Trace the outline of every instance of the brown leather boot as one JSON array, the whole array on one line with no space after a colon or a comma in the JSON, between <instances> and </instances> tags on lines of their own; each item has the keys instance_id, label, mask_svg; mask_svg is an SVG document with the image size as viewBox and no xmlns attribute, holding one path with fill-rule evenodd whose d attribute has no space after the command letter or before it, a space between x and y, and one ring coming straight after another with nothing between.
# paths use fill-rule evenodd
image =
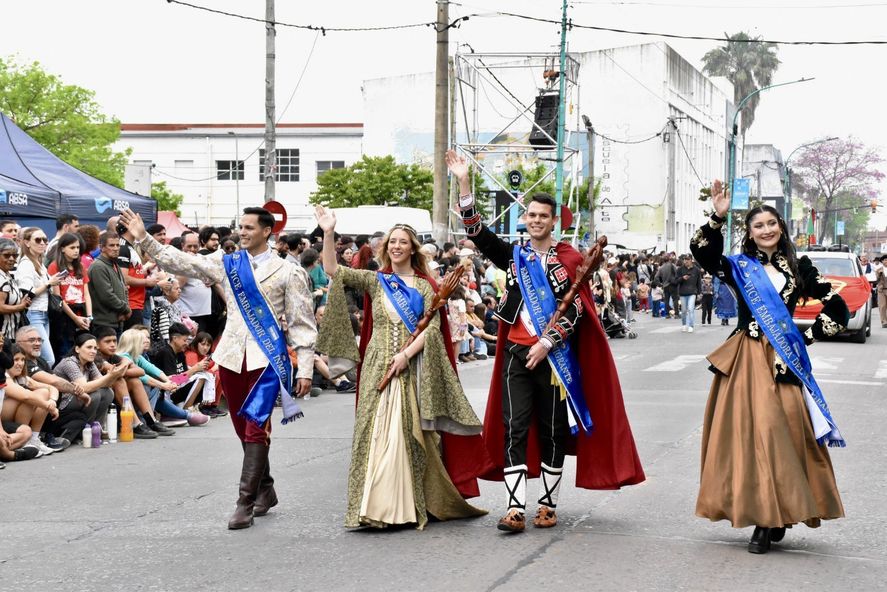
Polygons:
<instances>
[{"instance_id":1,"label":"brown leather boot","mask_svg":"<svg viewBox=\"0 0 887 592\"><path fill-rule=\"evenodd\" d=\"M270 509L278 504L278 499L274 487L274 480L270 474L270 465L266 462L265 470L260 483L254 506L253 515L257 517L266 515Z\"/></svg>"},{"instance_id":2,"label":"brown leather boot","mask_svg":"<svg viewBox=\"0 0 887 592\"><path fill-rule=\"evenodd\" d=\"M244 446L244 454L239 489L239 496L236 509L229 520L228 529L243 529L253 525L254 508L259 485L267 465L269 447L261 444L247 443Z\"/></svg>"}]
</instances>

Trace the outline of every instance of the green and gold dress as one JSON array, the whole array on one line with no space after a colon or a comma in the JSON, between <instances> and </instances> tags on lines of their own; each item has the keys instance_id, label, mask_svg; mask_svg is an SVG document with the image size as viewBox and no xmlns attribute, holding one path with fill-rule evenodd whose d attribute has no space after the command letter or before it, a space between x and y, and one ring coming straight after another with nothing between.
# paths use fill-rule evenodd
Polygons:
<instances>
[{"instance_id":1,"label":"green and gold dress","mask_svg":"<svg viewBox=\"0 0 887 592\"><path fill-rule=\"evenodd\" d=\"M378 273L340 266L330 289L330 298L318 340L318 350L335 357L357 360L358 355L347 313L344 285L367 293L372 303L372 332L365 348L360 378L348 483L348 502L345 520L346 527L375 526L416 523L420 530L427 524L429 514L440 520L478 516L487 513L466 503L447 473L441 458L439 431L465 436L480 434L482 424L468 402L457 376L448 359L440 327L440 317L436 314L426 330L424 350L410 360L409 367L381 392L376 388L410 334L381 288ZM415 276L415 288L422 295L426 311L431 305L434 292L429 282Z\"/></svg>"}]
</instances>

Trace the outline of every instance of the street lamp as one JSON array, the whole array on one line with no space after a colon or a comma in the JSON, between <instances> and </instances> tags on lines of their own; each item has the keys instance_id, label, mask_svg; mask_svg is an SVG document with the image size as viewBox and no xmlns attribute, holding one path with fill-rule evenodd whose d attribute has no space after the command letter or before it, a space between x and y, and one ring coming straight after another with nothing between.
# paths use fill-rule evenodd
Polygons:
<instances>
[{"instance_id":1,"label":"street lamp","mask_svg":"<svg viewBox=\"0 0 887 592\"><path fill-rule=\"evenodd\" d=\"M789 164L794 154L800 149L840 139L837 137L830 137L827 138L800 145L793 150L785 160L783 165L784 169L783 190L784 188L784 210L783 214L786 219L788 219L788 204L790 203L792 191L791 190L791 169L789 168Z\"/></svg>"},{"instance_id":2,"label":"street lamp","mask_svg":"<svg viewBox=\"0 0 887 592\"><path fill-rule=\"evenodd\" d=\"M735 175L736 141L738 130L737 119L742 109L751 98L761 92L772 88L810 81L815 78L803 78L783 83L774 84L757 89L744 97L736 108L732 123L732 132L729 145L729 152L728 187L730 198L730 206L728 210L727 223L727 241L725 241L725 254L729 255L732 248L732 212L733 186Z\"/></svg>"},{"instance_id":3,"label":"street lamp","mask_svg":"<svg viewBox=\"0 0 887 592\"><path fill-rule=\"evenodd\" d=\"M236 186L236 209L234 217L235 221L239 218L240 210L239 178L241 173L241 167L239 159L239 143L237 134L233 131L228 131L227 134L233 136L235 143L235 164L234 171Z\"/></svg>"}]
</instances>

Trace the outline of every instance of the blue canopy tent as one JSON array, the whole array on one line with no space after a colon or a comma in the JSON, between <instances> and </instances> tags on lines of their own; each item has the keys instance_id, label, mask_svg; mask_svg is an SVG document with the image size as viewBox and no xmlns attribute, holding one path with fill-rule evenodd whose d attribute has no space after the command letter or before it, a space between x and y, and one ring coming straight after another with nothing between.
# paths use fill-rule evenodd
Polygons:
<instances>
[{"instance_id":1,"label":"blue canopy tent","mask_svg":"<svg viewBox=\"0 0 887 592\"><path fill-rule=\"evenodd\" d=\"M51 237L55 232L55 217L69 213L77 216L82 224L94 224L103 229L108 218L127 207L141 215L147 224L156 222L157 201L118 188L97 179L64 162L34 140L18 127L4 114L0 113L0 211L0 216L15 219L19 224L41 226Z\"/></svg>"}]
</instances>

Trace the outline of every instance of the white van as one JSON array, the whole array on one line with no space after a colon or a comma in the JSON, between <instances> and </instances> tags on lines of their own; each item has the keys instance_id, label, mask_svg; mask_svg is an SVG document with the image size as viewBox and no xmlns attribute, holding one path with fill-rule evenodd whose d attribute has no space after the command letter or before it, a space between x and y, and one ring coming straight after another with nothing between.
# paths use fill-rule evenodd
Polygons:
<instances>
[{"instance_id":1,"label":"white van","mask_svg":"<svg viewBox=\"0 0 887 592\"><path fill-rule=\"evenodd\" d=\"M364 205L350 208L334 208L337 220L336 229L337 233L354 237L358 235L371 235L376 232L387 232L395 223L407 224L415 229L420 242L432 237L432 224L430 212L423 209L393 206Z\"/></svg>"}]
</instances>

